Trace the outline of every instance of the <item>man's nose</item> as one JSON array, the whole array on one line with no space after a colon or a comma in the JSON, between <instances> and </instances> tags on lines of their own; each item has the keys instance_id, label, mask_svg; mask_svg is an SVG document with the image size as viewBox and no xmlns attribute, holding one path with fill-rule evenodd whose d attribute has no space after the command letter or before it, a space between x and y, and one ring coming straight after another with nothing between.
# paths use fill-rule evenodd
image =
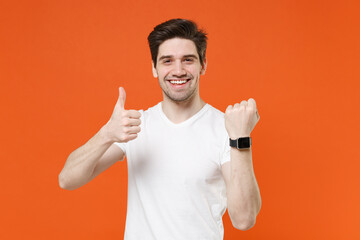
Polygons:
<instances>
[{"instance_id":1,"label":"man's nose","mask_svg":"<svg viewBox=\"0 0 360 240\"><path fill-rule=\"evenodd\" d=\"M183 65L181 61L176 61L175 64L173 72L173 75L179 77L186 75L186 72Z\"/></svg>"}]
</instances>

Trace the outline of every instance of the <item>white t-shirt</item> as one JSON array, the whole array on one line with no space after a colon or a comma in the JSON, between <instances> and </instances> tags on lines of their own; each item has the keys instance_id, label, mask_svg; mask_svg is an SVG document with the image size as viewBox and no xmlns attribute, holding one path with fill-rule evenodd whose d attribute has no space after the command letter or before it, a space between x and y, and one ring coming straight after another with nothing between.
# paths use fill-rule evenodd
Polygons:
<instances>
[{"instance_id":1,"label":"white t-shirt","mask_svg":"<svg viewBox=\"0 0 360 240\"><path fill-rule=\"evenodd\" d=\"M141 114L141 131L136 139L127 143L115 143L126 153L128 168L128 199L125 235L124 240L146 239L167 240L177 239L182 240L214 240L223 239L224 230L222 221L222 217L226 210L227 203L225 183L221 171L221 165L230 160L230 149L224 121L224 114L208 104L193 116L180 124L175 124L169 120L163 112L161 102L145 111L140 110Z\"/></svg>"}]
</instances>

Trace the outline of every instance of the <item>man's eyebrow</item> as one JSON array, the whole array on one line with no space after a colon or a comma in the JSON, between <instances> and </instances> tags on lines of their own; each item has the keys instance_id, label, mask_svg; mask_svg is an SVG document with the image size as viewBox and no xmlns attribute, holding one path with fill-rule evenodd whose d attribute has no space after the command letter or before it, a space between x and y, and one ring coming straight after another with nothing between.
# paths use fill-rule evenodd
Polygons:
<instances>
[{"instance_id":1,"label":"man's eyebrow","mask_svg":"<svg viewBox=\"0 0 360 240\"><path fill-rule=\"evenodd\" d=\"M183 58L189 58L189 57L197 59L199 58L195 55L193 54L187 54L189 55L184 55Z\"/></svg>"},{"instance_id":2,"label":"man's eyebrow","mask_svg":"<svg viewBox=\"0 0 360 240\"><path fill-rule=\"evenodd\" d=\"M189 57L197 59L199 58L195 55L193 54L188 54L186 55L185 55L181 58L189 58ZM173 55L164 55L160 57L158 61L163 60L161 59L173 58Z\"/></svg>"},{"instance_id":3,"label":"man's eyebrow","mask_svg":"<svg viewBox=\"0 0 360 240\"><path fill-rule=\"evenodd\" d=\"M164 55L160 57L159 60L159 61L166 58L171 58L174 56L170 55Z\"/></svg>"}]
</instances>

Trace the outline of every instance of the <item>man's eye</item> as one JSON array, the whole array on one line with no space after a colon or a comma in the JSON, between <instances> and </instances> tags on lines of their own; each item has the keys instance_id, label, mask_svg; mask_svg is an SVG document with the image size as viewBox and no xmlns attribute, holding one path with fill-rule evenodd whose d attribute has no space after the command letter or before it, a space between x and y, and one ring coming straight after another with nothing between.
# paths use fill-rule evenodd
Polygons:
<instances>
[{"instance_id":1,"label":"man's eye","mask_svg":"<svg viewBox=\"0 0 360 240\"><path fill-rule=\"evenodd\" d=\"M163 63L170 63L172 61L169 59L165 59L167 60L163 60Z\"/></svg>"},{"instance_id":2,"label":"man's eye","mask_svg":"<svg viewBox=\"0 0 360 240\"><path fill-rule=\"evenodd\" d=\"M185 62L192 62L194 60L191 58L187 58L186 57Z\"/></svg>"}]
</instances>

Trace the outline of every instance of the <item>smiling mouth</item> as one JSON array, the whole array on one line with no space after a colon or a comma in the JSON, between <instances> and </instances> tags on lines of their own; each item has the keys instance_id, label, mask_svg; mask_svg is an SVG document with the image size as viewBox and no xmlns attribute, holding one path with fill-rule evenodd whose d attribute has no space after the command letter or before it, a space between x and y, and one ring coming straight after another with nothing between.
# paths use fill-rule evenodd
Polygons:
<instances>
[{"instance_id":1,"label":"smiling mouth","mask_svg":"<svg viewBox=\"0 0 360 240\"><path fill-rule=\"evenodd\" d=\"M174 80L166 80L168 81L172 84L176 85L180 85L184 84L189 81L191 80L189 79L178 79Z\"/></svg>"}]
</instances>

